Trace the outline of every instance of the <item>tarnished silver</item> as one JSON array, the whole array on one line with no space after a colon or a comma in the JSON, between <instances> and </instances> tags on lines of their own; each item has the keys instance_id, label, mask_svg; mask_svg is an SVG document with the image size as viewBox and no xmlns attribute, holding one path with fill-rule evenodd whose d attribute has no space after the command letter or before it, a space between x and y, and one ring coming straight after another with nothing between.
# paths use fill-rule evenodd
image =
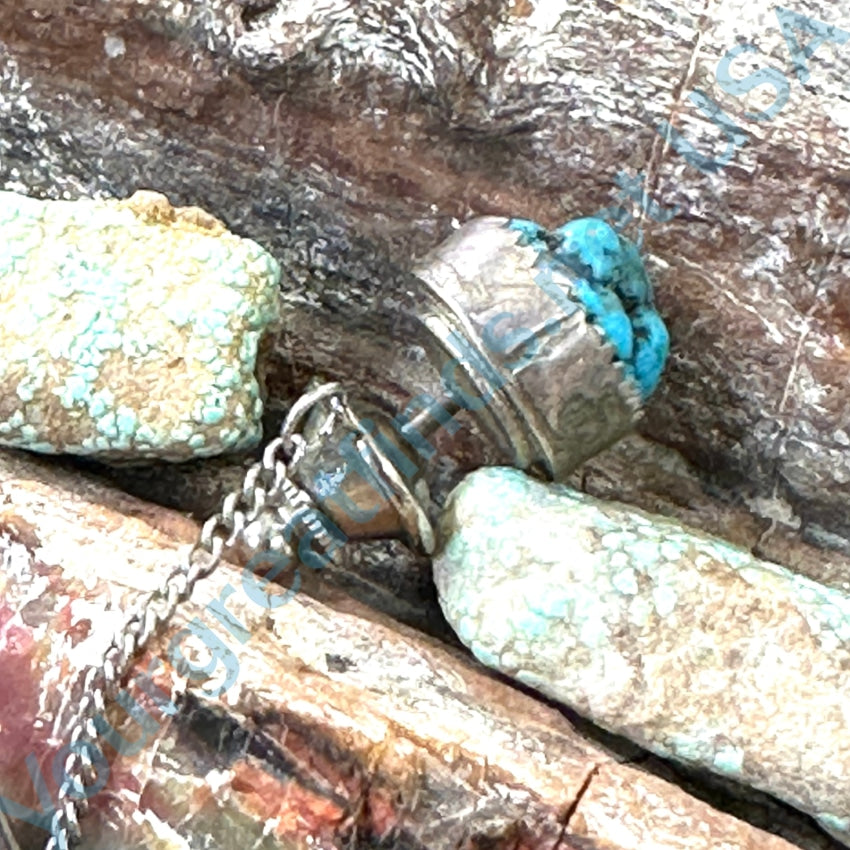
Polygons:
<instances>
[{"instance_id":1,"label":"tarnished silver","mask_svg":"<svg viewBox=\"0 0 850 850\"><path fill-rule=\"evenodd\" d=\"M264 533L270 547L292 547L296 540L306 536L322 550L332 553L338 544L322 520L311 496L295 483L295 468L312 446L296 430L302 420L326 401L335 410L344 411L344 396L338 384L324 384L309 391L294 404L277 437L268 443L260 460L246 472L241 490L230 493L223 501L221 509L203 524L197 540L189 549L182 564L176 567L160 587L141 599L113 637L100 663L81 670L76 683L66 689L52 728L52 744L72 747L64 765L65 777L59 789L46 850L70 850L81 838L79 818L87 811L87 800L74 791L95 783L98 775L86 748L74 746L95 741L94 717L117 695L135 657L169 622L180 605L189 599L197 582L211 574L219 565L226 551L245 540L246 530L266 518Z\"/></svg>"},{"instance_id":2,"label":"tarnished silver","mask_svg":"<svg viewBox=\"0 0 850 850\"><path fill-rule=\"evenodd\" d=\"M434 548L433 529L425 511L429 495L423 476L423 463L400 438L383 412L369 409L361 404L353 406L345 397L337 395L328 401L326 416L320 420L321 406L314 407L310 415L315 421L306 425L306 432L312 439L299 457L299 481L334 524L350 539L397 537L413 547L428 553Z\"/></svg>"},{"instance_id":3,"label":"tarnished silver","mask_svg":"<svg viewBox=\"0 0 850 850\"><path fill-rule=\"evenodd\" d=\"M279 356L309 374L329 375L359 390L353 402L368 401L384 415L396 413L392 426L400 448L426 460L439 448L452 461L512 465L556 480L633 429L641 408L638 386L620 361L602 326L591 320L577 293L577 283L588 271L558 262L544 244L529 244L507 218L489 216L466 221L441 244L417 260L401 282L385 288L373 280L349 310L335 297L306 300L298 288L283 293ZM427 438L438 428L444 431L435 441Z\"/></svg>"},{"instance_id":4,"label":"tarnished silver","mask_svg":"<svg viewBox=\"0 0 850 850\"><path fill-rule=\"evenodd\" d=\"M434 298L421 310L420 319L458 365L454 395L483 400L474 404L474 413L482 428L513 457L513 465L558 479L632 430L642 406L634 381L629 380L602 331L587 321L585 308L570 296L574 283L560 268L540 269L538 249L522 244L519 231L509 228L509 219L489 216L471 219L421 260L413 272L427 284Z\"/></svg>"}]
</instances>

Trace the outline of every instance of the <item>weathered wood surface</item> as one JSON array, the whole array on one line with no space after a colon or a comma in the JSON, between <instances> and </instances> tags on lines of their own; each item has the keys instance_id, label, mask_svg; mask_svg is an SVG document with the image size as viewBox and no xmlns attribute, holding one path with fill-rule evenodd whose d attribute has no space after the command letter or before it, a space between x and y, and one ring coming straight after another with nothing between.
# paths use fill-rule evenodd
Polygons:
<instances>
[{"instance_id":1,"label":"weathered wood surface","mask_svg":"<svg viewBox=\"0 0 850 850\"><path fill-rule=\"evenodd\" d=\"M637 210L673 340L673 360L642 428L649 439L682 454L715 502L745 508L755 545L776 557L786 536L847 551L850 481L847 333L848 274L846 173L850 156L847 78L850 47L826 40L806 63L811 77L801 85L771 5L739 2L534 3L323 2L314 4L152 0L83 4L42 0L22 5L3 0L0 33L3 60L0 174L6 185L49 196L95 193L124 196L137 186L155 186L177 202L200 204L271 249L288 270L284 286L288 301L301 307L280 343L281 357L294 356L301 377L314 364L363 379L391 398L406 391L387 384L384 364L342 356L358 329L376 321L372 308L406 285L403 268L447 233L453 219L480 213L522 214L550 224L617 203L616 174L645 172L653 199L679 213L665 223ZM688 96L697 88L716 101L748 137L713 174L699 171L662 139L655 127L670 120L705 158L722 159L728 140ZM716 75L718 61L741 40L761 50L736 59L729 74L736 79L767 65L788 81L788 101L769 122L748 120L745 114L774 105L778 90L768 85L736 98L723 90ZM795 4L794 12L850 28L850 4ZM652 483L622 487L638 502L655 502ZM800 46L812 36L797 30Z\"/></svg>"},{"instance_id":2,"label":"weathered wood surface","mask_svg":"<svg viewBox=\"0 0 850 850\"><path fill-rule=\"evenodd\" d=\"M850 46L825 42L808 62L812 74L805 87L797 79L772 6L729 0L715 2L549 3L519 0L480 4L371 0L314 4L149 0L0 2L0 184L46 197L129 194L141 186L163 191L174 203L198 204L267 248L285 265L284 294L295 309L277 347L271 387L283 398L316 368L374 389L385 401L402 401L410 390L387 379L385 353L399 349L392 335L393 294L411 285L405 269L450 230L452 221L481 213L523 215L550 225L618 203L617 172L645 173L653 199L679 213L661 223L635 206L673 340L673 360L642 425L642 434L587 465L580 476L587 489L678 516L841 587L850 584L848 332L850 328L846 189L850 152L847 81ZM425 563L387 556L386 546L352 552L345 585L372 604L431 631L439 630ZM122 484L169 504L206 513L240 470L215 463L203 469L121 473ZM687 96L697 88L719 103L750 137L725 166L708 175L689 165L654 129L669 120L706 156L721 157L727 140ZM771 121L749 121L743 113L770 107L776 92L768 86L741 98L722 91L715 74L719 59L741 40L754 42L764 52L735 60L733 78L768 64L789 78L789 100ZM799 4L793 10L850 29L850 3ZM441 447L464 464L480 460L467 442ZM447 462L435 489L457 473ZM375 356L354 359L369 344ZM373 334L382 317L386 338Z\"/></svg>"},{"instance_id":3,"label":"weathered wood surface","mask_svg":"<svg viewBox=\"0 0 850 850\"><path fill-rule=\"evenodd\" d=\"M126 690L148 714L147 731L113 704L107 718L130 749L117 757L105 732L97 740L112 767L106 787L91 798L91 812L84 820L86 850L215 846L221 848L347 847L438 848L556 848L582 850L651 847L667 850L790 850L792 845L708 804L584 738L563 715L489 675L464 656L338 597L334 607L301 594L271 610L258 606L245 591L238 568L227 563L199 588L195 598L134 668L135 677L162 661L151 678L162 694L194 677L176 715L166 716L134 680ZM26 807L39 808L25 760L34 753L50 794L58 746L49 742L49 729L32 724L37 712L50 722L83 659L99 650L124 609L174 564L180 543L193 538L197 528L183 517L11 452L0 456L0 588L0 662L7 696L0 704L0 796ZM228 651L203 674L209 655L203 643L189 639L179 644L196 671L175 669L169 641L194 618L219 636ZM768 824L812 849L832 846L788 811L768 802L762 814ZM13 819L21 848L38 848L43 831ZM226 600L230 629L208 607L217 598Z\"/></svg>"}]
</instances>

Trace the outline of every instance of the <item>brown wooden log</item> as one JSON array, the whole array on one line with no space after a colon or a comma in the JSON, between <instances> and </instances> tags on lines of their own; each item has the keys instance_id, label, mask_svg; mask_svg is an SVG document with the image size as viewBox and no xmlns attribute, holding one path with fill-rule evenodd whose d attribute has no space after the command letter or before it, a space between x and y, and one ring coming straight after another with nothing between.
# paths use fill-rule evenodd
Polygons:
<instances>
[{"instance_id":1,"label":"brown wooden log","mask_svg":"<svg viewBox=\"0 0 850 850\"><path fill-rule=\"evenodd\" d=\"M84 820L85 848L193 847L209 836L218 848L277 847L554 848L742 848L782 850L793 845L720 811L584 738L561 713L501 682L463 656L339 597L334 608L300 593L274 610L260 608L245 594L239 567L227 563L199 586L195 598L133 668L135 677L163 659L152 680L164 695L182 680L168 642L195 617L223 640L233 668L228 687L216 696L220 667L190 683L174 716L167 716L136 681L126 688L154 721L147 731L114 704L105 715L112 727L99 736L99 745L111 765L107 786L91 798L91 812ZM71 684L75 666L109 635L113 621L176 562L179 544L193 538L194 523L22 455L0 454L0 549L3 559L3 626L0 659L8 696L0 706L0 789L8 814L21 813L7 802L37 809L37 795L25 765L34 753L48 791L56 790L52 770L58 748L35 715L49 719ZM12 817L21 847L38 847L43 831ZM209 606L217 597L225 600L232 634ZM200 667L206 663L200 643L195 656L187 640L184 656ZM828 846L809 835L809 847Z\"/></svg>"}]
</instances>

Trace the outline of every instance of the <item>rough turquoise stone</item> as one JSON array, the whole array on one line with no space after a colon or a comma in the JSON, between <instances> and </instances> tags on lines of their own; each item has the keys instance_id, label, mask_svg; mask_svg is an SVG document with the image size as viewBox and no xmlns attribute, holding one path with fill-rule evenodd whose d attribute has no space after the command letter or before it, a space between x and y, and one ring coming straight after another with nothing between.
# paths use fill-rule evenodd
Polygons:
<instances>
[{"instance_id":1,"label":"rough turquoise stone","mask_svg":"<svg viewBox=\"0 0 850 850\"><path fill-rule=\"evenodd\" d=\"M850 636L850 598L718 539L621 504L598 500L561 485L546 485L514 469L496 468L474 471L452 492L441 520L434 573L443 612L462 640L482 662L530 686L659 755L707 769L768 792L810 814L845 843L850 839Z\"/></svg>"},{"instance_id":2,"label":"rough turquoise stone","mask_svg":"<svg viewBox=\"0 0 850 850\"><path fill-rule=\"evenodd\" d=\"M261 439L262 396L257 377L258 342L279 316L279 266L257 243L230 234L221 223L197 208L174 209L162 195L141 191L127 201L41 201L4 191L0 195L0 387L0 444L39 452L87 455L108 461L132 461L156 458L176 461L248 448Z\"/></svg>"},{"instance_id":3,"label":"rough turquoise stone","mask_svg":"<svg viewBox=\"0 0 850 850\"><path fill-rule=\"evenodd\" d=\"M582 218L567 223L551 232L532 221L511 218L508 227L521 233L521 241L539 252L538 265L543 269L557 267L573 279L573 286L569 295L583 306L589 320L604 333L629 376L636 384L643 399L647 398L657 386L669 351L669 336L663 321L654 306L652 288L637 248L600 219Z\"/></svg>"}]
</instances>

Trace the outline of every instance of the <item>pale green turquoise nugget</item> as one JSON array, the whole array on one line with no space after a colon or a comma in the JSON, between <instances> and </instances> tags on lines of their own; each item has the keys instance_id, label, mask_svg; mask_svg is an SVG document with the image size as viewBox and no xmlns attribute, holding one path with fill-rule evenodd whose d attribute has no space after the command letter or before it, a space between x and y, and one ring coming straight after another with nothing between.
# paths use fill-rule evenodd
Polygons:
<instances>
[{"instance_id":1,"label":"pale green turquoise nugget","mask_svg":"<svg viewBox=\"0 0 850 850\"><path fill-rule=\"evenodd\" d=\"M620 504L600 501L562 486L543 484L512 469L487 469L470 474L453 492L441 522L442 544L435 562L435 577L445 615L467 647L484 663L573 708L605 728L627 736L653 752L708 769L773 794L812 815L845 844L850 840L850 598L722 541Z\"/></svg>"},{"instance_id":2,"label":"pale green turquoise nugget","mask_svg":"<svg viewBox=\"0 0 850 850\"><path fill-rule=\"evenodd\" d=\"M140 191L127 201L40 201L9 192L0 194L0 444L39 452L87 455L111 462L157 458L177 461L251 447L260 440L263 403L256 373L259 340L278 317L280 268L274 259L255 242L230 234L220 222L198 208L173 209L164 195Z\"/></svg>"}]
</instances>

